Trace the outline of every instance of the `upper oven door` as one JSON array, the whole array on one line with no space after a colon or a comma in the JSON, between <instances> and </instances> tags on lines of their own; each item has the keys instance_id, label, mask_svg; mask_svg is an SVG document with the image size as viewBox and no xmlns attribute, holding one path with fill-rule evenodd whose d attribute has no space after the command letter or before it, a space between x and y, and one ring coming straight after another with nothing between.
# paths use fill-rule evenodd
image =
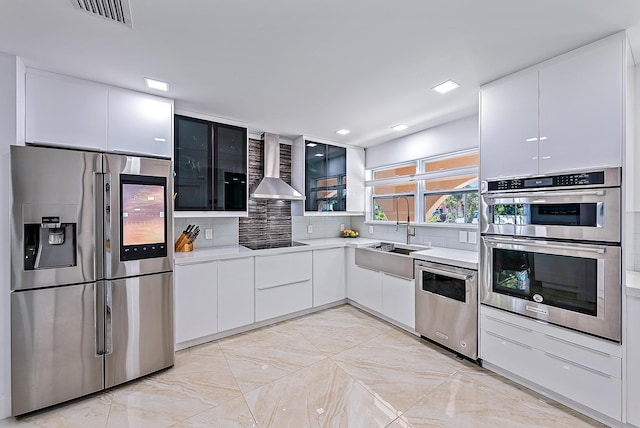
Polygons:
<instances>
[{"instance_id":1,"label":"upper oven door","mask_svg":"<svg viewBox=\"0 0 640 428\"><path fill-rule=\"evenodd\" d=\"M607 188L521 192L508 192L485 193L481 194L481 212L480 223L481 233L486 234L593 241L618 243L621 239L621 195L620 188Z\"/></svg>"},{"instance_id":2,"label":"upper oven door","mask_svg":"<svg viewBox=\"0 0 640 428\"><path fill-rule=\"evenodd\" d=\"M620 342L621 316L621 250L619 246L566 243L549 241L482 236L481 241L481 302L485 304Z\"/></svg>"}]
</instances>

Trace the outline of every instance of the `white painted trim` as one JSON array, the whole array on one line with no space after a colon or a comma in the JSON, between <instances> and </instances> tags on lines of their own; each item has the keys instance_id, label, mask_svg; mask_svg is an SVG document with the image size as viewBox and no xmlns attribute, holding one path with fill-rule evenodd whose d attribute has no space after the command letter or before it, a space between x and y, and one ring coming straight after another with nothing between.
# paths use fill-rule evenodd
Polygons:
<instances>
[{"instance_id":1,"label":"white painted trim","mask_svg":"<svg viewBox=\"0 0 640 428\"><path fill-rule=\"evenodd\" d=\"M205 120L213 122L246 128L247 128L249 123L238 120L227 118L219 117L207 114L186 110L178 108L174 104L174 114Z\"/></svg>"},{"instance_id":2,"label":"white painted trim","mask_svg":"<svg viewBox=\"0 0 640 428\"><path fill-rule=\"evenodd\" d=\"M248 211L174 211L174 218L189 218L210 217L214 218L216 217L221 218L244 217L248 217Z\"/></svg>"}]
</instances>

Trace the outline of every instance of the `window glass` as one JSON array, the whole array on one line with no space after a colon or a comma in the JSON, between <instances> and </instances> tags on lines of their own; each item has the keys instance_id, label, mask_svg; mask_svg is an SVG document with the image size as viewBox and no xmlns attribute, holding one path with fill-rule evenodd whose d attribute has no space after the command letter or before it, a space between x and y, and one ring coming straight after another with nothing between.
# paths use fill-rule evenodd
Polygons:
<instances>
[{"instance_id":1,"label":"window glass","mask_svg":"<svg viewBox=\"0 0 640 428\"><path fill-rule=\"evenodd\" d=\"M467 154L432 160L425 160L423 164L423 171L428 172L434 172L442 170L453 169L467 167L473 167L478 165L479 161L478 153L470 153L472 154Z\"/></svg>"},{"instance_id":2,"label":"window glass","mask_svg":"<svg viewBox=\"0 0 640 428\"><path fill-rule=\"evenodd\" d=\"M451 190L456 189L477 189L478 185L478 178L477 174L469 174L465 175L460 175L429 179L425 180L425 189L428 191Z\"/></svg>"},{"instance_id":3,"label":"window glass","mask_svg":"<svg viewBox=\"0 0 640 428\"><path fill-rule=\"evenodd\" d=\"M425 218L425 222L430 223L445 223L474 224L478 223L478 192L457 192L459 193L439 194L424 194Z\"/></svg>"},{"instance_id":4,"label":"window glass","mask_svg":"<svg viewBox=\"0 0 640 428\"><path fill-rule=\"evenodd\" d=\"M374 220L387 221L396 221L407 222L407 212L411 222L415 221L414 205L414 198L413 194L408 196L390 197L383 198L381 197L374 197Z\"/></svg>"},{"instance_id":5,"label":"window glass","mask_svg":"<svg viewBox=\"0 0 640 428\"><path fill-rule=\"evenodd\" d=\"M416 173L416 167L415 163L413 164L393 167L374 171L373 176L374 181L375 180L398 177L410 175Z\"/></svg>"}]
</instances>

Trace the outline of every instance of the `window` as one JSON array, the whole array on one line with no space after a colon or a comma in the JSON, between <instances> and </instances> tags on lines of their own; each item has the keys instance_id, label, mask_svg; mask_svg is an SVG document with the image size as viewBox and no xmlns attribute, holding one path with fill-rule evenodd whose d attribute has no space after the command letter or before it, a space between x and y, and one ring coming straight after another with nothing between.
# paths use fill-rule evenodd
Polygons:
<instances>
[{"instance_id":1,"label":"window","mask_svg":"<svg viewBox=\"0 0 640 428\"><path fill-rule=\"evenodd\" d=\"M381 221L406 221L407 217L412 221L415 221L415 197L417 186L416 181L410 181L410 176L416 172L416 165L415 164L397 166L373 171L374 182L378 183L372 186L373 200L373 219Z\"/></svg>"},{"instance_id":2,"label":"window","mask_svg":"<svg viewBox=\"0 0 640 428\"><path fill-rule=\"evenodd\" d=\"M470 152L466 151L417 161L412 163L377 169L370 172L372 179L366 183L371 192L371 221L406 221L408 214L410 221L425 224L474 224L478 222L479 197L478 192L478 156L477 151Z\"/></svg>"},{"instance_id":3,"label":"window","mask_svg":"<svg viewBox=\"0 0 640 428\"><path fill-rule=\"evenodd\" d=\"M444 223L473 224L478 222L479 197L478 192L478 176L477 172L478 158L478 153L465 153L445 156L438 158L423 160L424 179L423 183L422 200L425 223Z\"/></svg>"}]
</instances>

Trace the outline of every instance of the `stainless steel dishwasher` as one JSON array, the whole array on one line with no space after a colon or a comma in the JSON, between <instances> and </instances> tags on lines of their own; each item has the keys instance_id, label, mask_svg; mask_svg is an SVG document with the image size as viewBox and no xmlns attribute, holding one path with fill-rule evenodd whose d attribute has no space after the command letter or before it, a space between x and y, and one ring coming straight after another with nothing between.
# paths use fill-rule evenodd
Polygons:
<instances>
[{"instance_id":1,"label":"stainless steel dishwasher","mask_svg":"<svg viewBox=\"0 0 640 428\"><path fill-rule=\"evenodd\" d=\"M477 360L478 340L478 320L477 271L442 264L415 260L415 329L421 335L473 360Z\"/></svg>"}]
</instances>

